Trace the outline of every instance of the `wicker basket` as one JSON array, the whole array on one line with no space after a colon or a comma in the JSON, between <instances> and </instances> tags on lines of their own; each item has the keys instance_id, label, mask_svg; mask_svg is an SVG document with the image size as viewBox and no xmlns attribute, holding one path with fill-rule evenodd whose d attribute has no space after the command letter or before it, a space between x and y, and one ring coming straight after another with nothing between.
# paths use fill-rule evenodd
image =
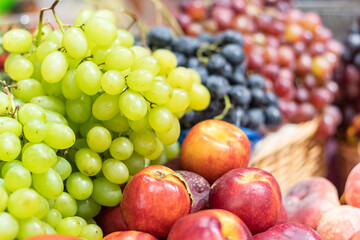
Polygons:
<instances>
[{"instance_id":1,"label":"wicker basket","mask_svg":"<svg viewBox=\"0 0 360 240\"><path fill-rule=\"evenodd\" d=\"M351 145L344 141L340 141L339 139L338 144L338 150L334 160L335 174L335 179L336 183L339 193L342 193L344 190L346 180L348 175L352 169L356 164L360 163L360 145L356 146Z\"/></svg>"},{"instance_id":2,"label":"wicker basket","mask_svg":"<svg viewBox=\"0 0 360 240\"><path fill-rule=\"evenodd\" d=\"M316 119L311 121L296 125L297 124L288 124L284 126L276 132L268 135L262 140L256 144L252 154L249 166L262 169L272 173L277 180L283 193L284 193L295 183L308 177L319 176L325 177L327 173L327 167L325 161L325 141L319 140L316 136L316 132L318 127L319 121Z\"/></svg>"}]
</instances>

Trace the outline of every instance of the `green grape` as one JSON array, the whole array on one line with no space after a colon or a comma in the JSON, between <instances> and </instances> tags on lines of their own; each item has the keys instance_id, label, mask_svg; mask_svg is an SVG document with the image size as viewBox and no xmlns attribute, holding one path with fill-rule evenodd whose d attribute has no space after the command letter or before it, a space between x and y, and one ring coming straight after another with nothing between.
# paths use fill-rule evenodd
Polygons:
<instances>
[{"instance_id":1,"label":"green grape","mask_svg":"<svg viewBox=\"0 0 360 240\"><path fill-rule=\"evenodd\" d=\"M51 53L46 56L42 63L41 69L41 73L43 78L46 82L53 83L59 82L65 75L67 71L68 67L68 62L67 58L65 54L59 51L56 51Z\"/></svg>"},{"instance_id":2,"label":"green grape","mask_svg":"<svg viewBox=\"0 0 360 240\"><path fill-rule=\"evenodd\" d=\"M104 18L100 17L90 17L86 23L85 22L84 30L86 37L97 45L104 46L108 46L112 44L116 39L117 35L117 30L115 25L110 21Z\"/></svg>"},{"instance_id":3,"label":"green grape","mask_svg":"<svg viewBox=\"0 0 360 240\"><path fill-rule=\"evenodd\" d=\"M72 236L79 236L81 232L81 227L80 223L76 218L72 217L66 217L59 221L55 228L57 233L60 234L64 234Z\"/></svg>"},{"instance_id":4,"label":"green grape","mask_svg":"<svg viewBox=\"0 0 360 240\"><path fill-rule=\"evenodd\" d=\"M4 63L4 68L5 72L8 72L9 68L9 66L11 62L12 61L17 58L22 57L22 55L20 54L14 53L10 53L6 59Z\"/></svg>"},{"instance_id":5,"label":"green grape","mask_svg":"<svg viewBox=\"0 0 360 240\"><path fill-rule=\"evenodd\" d=\"M42 107L43 109L52 111L57 112L62 115L65 115L66 111L65 110L65 104L59 99L53 96L38 96L31 99L30 102L38 105Z\"/></svg>"},{"instance_id":6,"label":"green grape","mask_svg":"<svg viewBox=\"0 0 360 240\"><path fill-rule=\"evenodd\" d=\"M78 216L74 216L74 218L78 220L82 229L83 227L87 226L87 223L85 219L81 217Z\"/></svg>"},{"instance_id":7,"label":"green grape","mask_svg":"<svg viewBox=\"0 0 360 240\"><path fill-rule=\"evenodd\" d=\"M28 170L22 166L18 165L20 166L15 166L9 169L6 174L4 178L5 182L5 186L8 191L14 192L19 189L24 188L28 188L31 186L32 180L31 174L29 170Z\"/></svg>"},{"instance_id":8,"label":"green grape","mask_svg":"<svg viewBox=\"0 0 360 240\"><path fill-rule=\"evenodd\" d=\"M100 90L101 86L101 80L102 74L98 66L94 63L90 61L85 61L80 64L77 69L76 72L75 76L76 82L78 86L81 91L88 95L94 95Z\"/></svg>"},{"instance_id":9,"label":"green grape","mask_svg":"<svg viewBox=\"0 0 360 240\"><path fill-rule=\"evenodd\" d=\"M112 95L117 95L121 93L124 90L125 86L125 79L121 73L119 71L115 70L110 70L103 74L103 75L101 79L101 86L105 93Z\"/></svg>"},{"instance_id":10,"label":"green grape","mask_svg":"<svg viewBox=\"0 0 360 240\"><path fill-rule=\"evenodd\" d=\"M179 141L177 141L174 143L169 145L165 145L164 148L167 160L168 159L173 159L179 156L180 154L180 145Z\"/></svg>"},{"instance_id":11,"label":"green grape","mask_svg":"<svg viewBox=\"0 0 360 240\"><path fill-rule=\"evenodd\" d=\"M67 179L70 175L72 171L72 167L68 160L65 159L65 158L58 156L58 161L54 168L54 169L60 176L62 180L63 180Z\"/></svg>"},{"instance_id":12,"label":"green grape","mask_svg":"<svg viewBox=\"0 0 360 240\"><path fill-rule=\"evenodd\" d=\"M146 56L150 56L151 55L151 51L147 48L140 46L133 46L129 48L133 51L133 52L135 56L135 61L142 57Z\"/></svg>"},{"instance_id":13,"label":"green grape","mask_svg":"<svg viewBox=\"0 0 360 240\"><path fill-rule=\"evenodd\" d=\"M94 11L90 9L84 9L80 11L76 16L74 23L74 25L81 25L85 24L88 19L94 14Z\"/></svg>"},{"instance_id":14,"label":"green grape","mask_svg":"<svg viewBox=\"0 0 360 240\"><path fill-rule=\"evenodd\" d=\"M52 208L54 209L49 209L49 211L47 213L45 221L50 225L50 226L55 227L62 218L62 216L59 210Z\"/></svg>"},{"instance_id":15,"label":"green grape","mask_svg":"<svg viewBox=\"0 0 360 240\"><path fill-rule=\"evenodd\" d=\"M153 54L153 55L158 61L160 67L160 71L159 74L162 75L166 75L176 68L177 64L177 60L175 55L169 50L165 49L157 49Z\"/></svg>"},{"instance_id":16,"label":"green grape","mask_svg":"<svg viewBox=\"0 0 360 240\"><path fill-rule=\"evenodd\" d=\"M86 219L88 225L89 224L93 224L97 225L96 221L92 218L88 218L90 219Z\"/></svg>"},{"instance_id":17,"label":"green grape","mask_svg":"<svg viewBox=\"0 0 360 240\"><path fill-rule=\"evenodd\" d=\"M174 122L172 129L170 131L163 133L155 132L156 135L159 140L165 145L170 145L176 142L178 139L180 135L180 129L181 131L180 124L178 118L175 117L173 118Z\"/></svg>"},{"instance_id":18,"label":"green grape","mask_svg":"<svg viewBox=\"0 0 360 240\"><path fill-rule=\"evenodd\" d=\"M96 152L103 152L107 150L110 146L112 141L112 137L110 132L106 128L98 126L94 126L96 127L91 128L87 134L87 143L90 149L91 149Z\"/></svg>"},{"instance_id":19,"label":"green grape","mask_svg":"<svg viewBox=\"0 0 360 240\"><path fill-rule=\"evenodd\" d=\"M74 132L76 135L80 130L80 125L76 123L75 123L69 119L68 122L68 126L70 126L70 127Z\"/></svg>"},{"instance_id":20,"label":"green grape","mask_svg":"<svg viewBox=\"0 0 360 240\"><path fill-rule=\"evenodd\" d=\"M164 106L173 113L175 113L183 111L189 106L190 102L190 96L188 92L184 90L179 88L175 88L174 90L173 88L173 93L170 99Z\"/></svg>"},{"instance_id":21,"label":"green grape","mask_svg":"<svg viewBox=\"0 0 360 240\"><path fill-rule=\"evenodd\" d=\"M100 9L96 11L95 11L93 15L91 16L94 17L100 17L106 19L111 22L115 25L116 25L116 17L114 13L110 10L106 9Z\"/></svg>"},{"instance_id":22,"label":"green grape","mask_svg":"<svg viewBox=\"0 0 360 240\"><path fill-rule=\"evenodd\" d=\"M41 220L43 220L47 215L49 211L49 204L47 200L47 199L40 195L41 202L40 207L36 214L34 216Z\"/></svg>"},{"instance_id":23,"label":"green grape","mask_svg":"<svg viewBox=\"0 0 360 240\"><path fill-rule=\"evenodd\" d=\"M174 69L168 74L168 76L166 80L173 88L180 88L186 90L188 93L191 89L193 84L193 80L192 75L188 70L187 68L182 67L178 67Z\"/></svg>"},{"instance_id":24,"label":"green grape","mask_svg":"<svg viewBox=\"0 0 360 240\"><path fill-rule=\"evenodd\" d=\"M134 71L138 69L144 69L148 70L152 72L154 76L158 75L160 70L160 66L156 58L152 56L147 56L147 55L140 58L135 61L131 68L132 71Z\"/></svg>"},{"instance_id":25,"label":"green grape","mask_svg":"<svg viewBox=\"0 0 360 240\"><path fill-rule=\"evenodd\" d=\"M166 104L171 98L173 91L173 90L169 83L166 82L161 80L155 80L153 87L153 88L149 90L144 92L143 94L150 102L155 103L159 105Z\"/></svg>"},{"instance_id":26,"label":"green grape","mask_svg":"<svg viewBox=\"0 0 360 240\"><path fill-rule=\"evenodd\" d=\"M87 219L97 216L100 212L101 208L101 205L95 202L92 198L90 198L83 200L79 200L77 201L78 209L76 215L82 217L82 218Z\"/></svg>"},{"instance_id":27,"label":"green grape","mask_svg":"<svg viewBox=\"0 0 360 240\"><path fill-rule=\"evenodd\" d=\"M45 95L55 97L59 97L57 98L63 99L63 97L61 87L62 81L54 83L50 83L43 80L41 83L42 83L43 88L45 92Z\"/></svg>"},{"instance_id":28,"label":"green grape","mask_svg":"<svg viewBox=\"0 0 360 240\"><path fill-rule=\"evenodd\" d=\"M66 181L66 188L68 192L74 199L79 200L84 200L90 197L92 193L93 189L93 183L90 177L89 177L85 175L80 172L75 172L77 173L72 173Z\"/></svg>"},{"instance_id":29,"label":"green grape","mask_svg":"<svg viewBox=\"0 0 360 240\"><path fill-rule=\"evenodd\" d=\"M24 53L30 50L32 43L32 36L30 32L24 29L14 29L5 33L2 39L2 45L6 51L10 52L19 53Z\"/></svg>"},{"instance_id":30,"label":"green grape","mask_svg":"<svg viewBox=\"0 0 360 240\"><path fill-rule=\"evenodd\" d=\"M120 203L122 196L122 192L120 187L118 184L112 183L109 181L104 177L100 177L93 180L94 187L93 188L93 192L91 196L93 200L99 204L104 206L111 207L118 205Z\"/></svg>"},{"instance_id":31,"label":"green grape","mask_svg":"<svg viewBox=\"0 0 360 240\"><path fill-rule=\"evenodd\" d=\"M121 112L118 114L113 118L109 120L103 121L102 122L106 128L107 128L112 131L120 133L127 131L129 128L129 126L127 118Z\"/></svg>"},{"instance_id":32,"label":"green grape","mask_svg":"<svg viewBox=\"0 0 360 240\"><path fill-rule=\"evenodd\" d=\"M167 163L168 160L165 154L165 152L162 152L160 156L156 159L150 161L150 165L165 165L163 164Z\"/></svg>"},{"instance_id":33,"label":"green grape","mask_svg":"<svg viewBox=\"0 0 360 240\"><path fill-rule=\"evenodd\" d=\"M60 212L62 217L70 217L75 216L75 215L77 211L77 205L76 201L69 193L65 192L63 192L59 197L54 200L54 203L53 208L57 209Z\"/></svg>"},{"instance_id":34,"label":"green grape","mask_svg":"<svg viewBox=\"0 0 360 240\"><path fill-rule=\"evenodd\" d=\"M22 155L22 162L25 168L27 168L30 172L38 174L43 173L50 169L57 160L57 157L55 152L52 148L45 144L41 143L37 143L27 147L23 152Z\"/></svg>"},{"instance_id":35,"label":"green grape","mask_svg":"<svg viewBox=\"0 0 360 240\"><path fill-rule=\"evenodd\" d=\"M19 228L17 238L18 239L20 240L29 238L37 235L41 235L46 233L46 224L37 218L35 217L31 217L31 218L19 220Z\"/></svg>"},{"instance_id":36,"label":"green grape","mask_svg":"<svg viewBox=\"0 0 360 240\"><path fill-rule=\"evenodd\" d=\"M17 235L19 230L19 226L17 220L10 214L6 212L0 212L0 239L3 240L11 240L15 239Z\"/></svg>"},{"instance_id":37,"label":"green grape","mask_svg":"<svg viewBox=\"0 0 360 240\"><path fill-rule=\"evenodd\" d=\"M102 171L106 179L113 183L118 184L122 184L126 182L129 178L129 172L125 164L122 162L118 160L114 159L108 159L103 162L103 164Z\"/></svg>"},{"instance_id":38,"label":"green grape","mask_svg":"<svg viewBox=\"0 0 360 240\"><path fill-rule=\"evenodd\" d=\"M105 63L105 60L108 53L112 51L112 48L108 46L97 46L93 48L91 52L93 57L92 60L95 64L101 64Z\"/></svg>"},{"instance_id":39,"label":"green grape","mask_svg":"<svg viewBox=\"0 0 360 240\"><path fill-rule=\"evenodd\" d=\"M2 211L3 213L7 207L8 196L7 192L4 187L0 186L0 215ZM0 230L1 228L1 223L0 225ZM1 229L0 232L1 233ZM1 234L0 235L1 237Z\"/></svg>"},{"instance_id":40,"label":"green grape","mask_svg":"<svg viewBox=\"0 0 360 240\"><path fill-rule=\"evenodd\" d=\"M90 224L82 228L81 232L79 236L80 237L89 240L102 240L103 238L103 234L102 230L98 225L94 224Z\"/></svg>"},{"instance_id":41,"label":"green grape","mask_svg":"<svg viewBox=\"0 0 360 240\"><path fill-rule=\"evenodd\" d=\"M82 94L79 98L72 100L66 100L66 113L68 118L75 123L80 124L86 122L89 118L91 114L91 105L92 107L91 99L90 97L84 94Z\"/></svg>"},{"instance_id":42,"label":"green grape","mask_svg":"<svg viewBox=\"0 0 360 240\"><path fill-rule=\"evenodd\" d=\"M79 150L78 150L75 156L75 161L76 165L79 170L79 171L88 176L94 176L100 171L102 166L102 162L101 158L98 153L95 152L88 148L83 148Z\"/></svg>"},{"instance_id":43,"label":"green grape","mask_svg":"<svg viewBox=\"0 0 360 240\"><path fill-rule=\"evenodd\" d=\"M135 58L134 54L131 50L131 49L119 46L110 51L107 55L105 59L105 65L108 70L115 70L122 71L127 69L131 67L134 62L134 58Z\"/></svg>"},{"instance_id":44,"label":"green grape","mask_svg":"<svg viewBox=\"0 0 360 240\"><path fill-rule=\"evenodd\" d=\"M7 68L7 72L10 77L11 78L16 81L27 79L31 77L33 73L34 69L34 67L30 60L22 56L18 56L20 57L12 58L9 62Z\"/></svg>"},{"instance_id":45,"label":"green grape","mask_svg":"<svg viewBox=\"0 0 360 240\"><path fill-rule=\"evenodd\" d=\"M54 228L48 224L44 222L43 223L45 226L45 234L49 235L50 234L57 234Z\"/></svg>"},{"instance_id":46,"label":"green grape","mask_svg":"<svg viewBox=\"0 0 360 240\"><path fill-rule=\"evenodd\" d=\"M123 46L128 48L132 47L135 41L134 37L133 36L128 30L124 29L118 29L118 31L117 38L113 44Z\"/></svg>"},{"instance_id":47,"label":"green grape","mask_svg":"<svg viewBox=\"0 0 360 240\"><path fill-rule=\"evenodd\" d=\"M126 70L121 71L121 73L125 78L130 74L131 70L131 68L127 68Z\"/></svg>"},{"instance_id":48,"label":"green grape","mask_svg":"<svg viewBox=\"0 0 360 240\"><path fill-rule=\"evenodd\" d=\"M149 155L145 156L145 158L150 160L154 160L160 157L160 156L164 151L164 146L158 138L156 138L156 148L154 152Z\"/></svg>"},{"instance_id":49,"label":"green grape","mask_svg":"<svg viewBox=\"0 0 360 240\"><path fill-rule=\"evenodd\" d=\"M10 132L14 134L18 137L21 135L22 131L22 126L20 122L13 118L9 117L0 117L0 134L7 132Z\"/></svg>"},{"instance_id":50,"label":"green grape","mask_svg":"<svg viewBox=\"0 0 360 240\"><path fill-rule=\"evenodd\" d=\"M206 109L209 106L211 98L209 90L203 85L202 84L194 83L189 93L190 98L190 102L189 107L194 110L198 111L202 111Z\"/></svg>"},{"instance_id":51,"label":"green grape","mask_svg":"<svg viewBox=\"0 0 360 240\"><path fill-rule=\"evenodd\" d=\"M25 80L18 81L17 84L17 88L12 89L12 92L16 98L18 98L25 102L29 102L32 98L37 96L41 96L45 94L43 87L40 82L34 79L23 79Z\"/></svg>"},{"instance_id":52,"label":"green grape","mask_svg":"<svg viewBox=\"0 0 360 240\"><path fill-rule=\"evenodd\" d=\"M96 126L103 126L100 121L96 119L92 114L91 116L85 123L80 126L80 132L81 136L85 137L86 138L88 131L92 128Z\"/></svg>"},{"instance_id":53,"label":"green grape","mask_svg":"<svg viewBox=\"0 0 360 240\"><path fill-rule=\"evenodd\" d=\"M139 120L145 116L147 112L147 106L146 101L143 96L139 93L135 91L131 90L126 91L120 95L119 100L119 106L122 113L129 119L134 121Z\"/></svg>"},{"instance_id":54,"label":"green grape","mask_svg":"<svg viewBox=\"0 0 360 240\"><path fill-rule=\"evenodd\" d=\"M36 60L37 61L33 62L33 66L34 68L33 73L31 77L31 78L36 80L40 82L42 82L43 81L41 73L41 67L42 63Z\"/></svg>"},{"instance_id":55,"label":"green grape","mask_svg":"<svg viewBox=\"0 0 360 240\"><path fill-rule=\"evenodd\" d=\"M11 161L17 158L21 151L21 143L19 138L13 133L9 132L5 132L5 133L0 134L0 160L5 161Z\"/></svg>"},{"instance_id":56,"label":"green grape","mask_svg":"<svg viewBox=\"0 0 360 240\"><path fill-rule=\"evenodd\" d=\"M42 37L44 37L41 39L47 39L47 38L52 31L52 29L48 26L43 26L41 32ZM33 37L36 38L37 35L39 30L37 27L33 33Z\"/></svg>"},{"instance_id":57,"label":"green grape","mask_svg":"<svg viewBox=\"0 0 360 240\"><path fill-rule=\"evenodd\" d=\"M86 57L88 50L88 46L85 34L84 33L79 27L70 27L65 31L63 39L63 45L67 51L67 54L71 57L76 59L78 58L82 59L82 58Z\"/></svg>"},{"instance_id":58,"label":"green grape","mask_svg":"<svg viewBox=\"0 0 360 240\"><path fill-rule=\"evenodd\" d=\"M131 176L135 174L143 168L145 167L145 158L142 156L134 152L131 156L131 157L124 161L123 162L127 167Z\"/></svg>"},{"instance_id":59,"label":"green grape","mask_svg":"<svg viewBox=\"0 0 360 240\"><path fill-rule=\"evenodd\" d=\"M59 114L59 113L49 110L46 110L46 122L55 122L60 123L66 125L68 125L69 124L67 120L64 116Z\"/></svg>"},{"instance_id":60,"label":"green grape","mask_svg":"<svg viewBox=\"0 0 360 240\"><path fill-rule=\"evenodd\" d=\"M127 80L127 84L129 88L135 91L143 92L144 91L148 91L153 88L154 82L154 76L151 71L142 69L138 69L133 71L128 75Z\"/></svg>"},{"instance_id":61,"label":"green grape","mask_svg":"<svg viewBox=\"0 0 360 240\"><path fill-rule=\"evenodd\" d=\"M151 130L151 127L148 120L148 113L147 115L139 120L136 121L128 120L129 127L135 132L139 132L140 133L146 131Z\"/></svg>"},{"instance_id":62,"label":"green grape","mask_svg":"<svg viewBox=\"0 0 360 240\"><path fill-rule=\"evenodd\" d=\"M158 106L160 107L155 107L150 110L148 114L148 120L151 127L157 132L164 133L164 132L168 132L172 127L174 123L172 113L166 108L162 106Z\"/></svg>"},{"instance_id":63,"label":"green grape","mask_svg":"<svg viewBox=\"0 0 360 240\"><path fill-rule=\"evenodd\" d=\"M56 198L60 196L64 189L64 185L61 177L54 169L50 168L49 170L43 173L39 174L33 174L33 185L36 190L43 196L47 198Z\"/></svg>"},{"instance_id":64,"label":"green grape","mask_svg":"<svg viewBox=\"0 0 360 240\"><path fill-rule=\"evenodd\" d=\"M46 113L44 109L40 106L36 104L31 103L27 103L23 105L22 105L19 110L18 113L18 118L21 123L24 124L30 120L35 119L41 120L41 121L45 122L46 120Z\"/></svg>"},{"instance_id":65,"label":"green grape","mask_svg":"<svg viewBox=\"0 0 360 240\"><path fill-rule=\"evenodd\" d=\"M62 43L63 33L59 30L53 30L55 31L51 31L48 35L46 39L47 41L51 41L55 42L59 47Z\"/></svg>"},{"instance_id":66,"label":"green grape","mask_svg":"<svg viewBox=\"0 0 360 240\"><path fill-rule=\"evenodd\" d=\"M11 101L8 95L3 92L0 92L0 113L5 113L9 112L12 108L11 105Z\"/></svg>"},{"instance_id":67,"label":"green grape","mask_svg":"<svg viewBox=\"0 0 360 240\"><path fill-rule=\"evenodd\" d=\"M72 146L75 142L76 138L74 133L70 127L66 125L60 123L54 122L48 122L47 124L46 122L47 133L44 142L50 146L56 149L66 149Z\"/></svg>"},{"instance_id":68,"label":"green grape","mask_svg":"<svg viewBox=\"0 0 360 240\"><path fill-rule=\"evenodd\" d=\"M187 69L188 71L191 75L193 79L193 83L199 84L203 83L201 81L201 78L199 74L196 70L189 68Z\"/></svg>"},{"instance_id":69,"label":"green grape","mask_svg":"<svg viewBox=\"0 0 360 240\"><path fill-rule=\"evenodd\" d=\"M150 131L148 131L141 133L131 132L129 138L131 142L132 142L134 147L134 151L141 155L146 156L151 154L155 151L156 147L156 138L154 134Z\"/></svg>"},{"instance_id":70,"label":"green grape","mask_svg":"<svg viewBox=\"0 0 360 240\"><path fill-rule=\"evenodd\" d=\"M39 195L35 190L28 188L21 188L12 193L9 197L8 202L8 209L9 213L13 215L15 217L21 219L30 218L30 217L35 215L39 209L41 204L41 200Z\"/></svg>"},{"instance_id":71,"label":"green grape","mask_svg":"<svg viewBox=\"0 0 360 240\"><path fill-rule=\"evenodd\" d=\"M36 55L37 59L39 62L43 62L43 61L47 55L53 52L58 51L56 50L60 47L59 46L56 42L50 41L45 41L41 43L36 50Z\"/></svg>"},{"instance_id":72,"label":"green grape","mask_svg":"<svg viewBox=\"0 0 360 240\"><path fill-rule=\"evenodd\" d=\"M117 95L110 95L106 93L104 93L98 97L97 98L93 104L92 109L92 113L93 115L96 119L104 121L105 120L109 120L113 118L120 112L119 105L119 96Z\"/></svg>"},{"instance_id":73,"label":"green grape","mask_svg":"<svg viewBox=\"0 0 360 240\"><path fill-rule=\"evenodd\" d=\"M7 162L2 166L1 170L1 174L3 178L5 177L8 171L12 168L16 166L22 166L22 162L18 160L14 160L12 161ZM4 183L4 188L5 186L5 181Z\"/></svg>"}]
</instances>

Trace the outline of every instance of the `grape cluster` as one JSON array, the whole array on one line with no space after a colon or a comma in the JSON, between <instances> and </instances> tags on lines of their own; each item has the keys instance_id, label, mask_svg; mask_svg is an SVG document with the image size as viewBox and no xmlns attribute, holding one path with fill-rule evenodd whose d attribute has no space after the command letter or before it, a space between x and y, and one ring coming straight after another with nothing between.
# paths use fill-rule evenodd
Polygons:
<instances>
[{"instance_id":1,"label":"grape cluster","mask_svg":"<svg viewBox=\"0 0 360 240\"><path fill-rule=\"evenodd\" d=\"M205 31L215 33L230 29L241 32L244 37L244 48L249 70L262 74L267 79L266 83L267 87L275 92L279 97L279 105L285 121L297 123L311 120L320 114L321 120L319 135L325 137L332 135L340 121L340 112L331 104L337 95L339 87L333 78L333 73L338 64L342 48L342 44L332 38L332 32L322 24L322 20L318 14L311 12L303 12L295 8L283 7L275 7L269 2L277 2L284 5L286 1L257 1L235 0L220 0L206 7L197 0L185 2L181 8L182 12L178 15L178 21L186 34L196 36Z\"/></svg>"},{"instance_id":2,"label":"grape cluster","mask_svg":"<svg viewBox=\"0 0 360 240\"><path fill-rule=\"evenodd\" d=\"M229 30L219 34L202 33L197 38L186 36L176 38L172 38L171 31L168 27L154 27L149 31L148 44L152 49L163 48L171 49L177 57L178 66L193 69L199 73L202 82L210 92L211 96L211 102L208 108L203 111L189 111L180 120L182 127L188 129L200 121L217 117L221 117L225 120L239 127L244 127L256 130L261 126L275 127L281 123L281 113L277 107L278 101L277 97L272 91L266 91L266 80L259 74L248 74L243 47L244 42L242 34L232 30Z\"/></svg>"},{"instance_id":3,"label":"grape cluster","mask_svg":"<svg viewBox=\"0 0 360 240\"><path fill-rule=\"evenodd\" d=\"M33 35L25 29L12 29L3 36L2 42L4 49L10 53L5 63L4 69L13 81L7 88L12 90L0 93L0 239L25 239L33 235L56 233L78 236L89 240L102 239L102 232L93 219L99 212L102 206L115 206L120 203L122 195L121 187L138 171L147 165L162 163L166 158L178 153L178 140L180 133L179 119L185 111L205 109L210 103L210 93L202 83L197 72L183 67L177 67L177 57L169 50L161 49L151 52L146 47L134 46L134 37L127 30L116 28L116 15L108 10L94 10L85 9L78 14L73 26L66 27L58 20L60 30L53 30L40 24Z\"/></svg>"},{"instance_id":4,"label":"grape cluster","mask_svg":"<svg viewBox=\"0 0 360 240\"><path fill-rule=\"evenodd\" d=\"M360 111L360 37L360 17L358 17L354 24L350 27L349 32L343 42L344 44L344 50L341 57L341 65L336 69L335 77L340 89L337 105L341 108L343 119L340 130L341 134L347 131L347 135L353 140L350 142L357 142L360 124L359 117L357 116Z\"/></svg>"}]
</instances>

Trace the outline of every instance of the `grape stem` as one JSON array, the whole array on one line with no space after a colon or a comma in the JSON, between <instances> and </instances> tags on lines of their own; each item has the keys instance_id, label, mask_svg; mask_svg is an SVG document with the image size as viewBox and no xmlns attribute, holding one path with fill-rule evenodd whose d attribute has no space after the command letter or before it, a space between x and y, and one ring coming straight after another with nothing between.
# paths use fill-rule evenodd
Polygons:
<instances>
[{"instance_id":1,"label":"grape stem","mask_svg":"<svg viewBox=\"0 0 360 240\"><path fill-rule=\"evenodd\" d=\"M218 120L222 120L227 114L228 112L233 106L228 95L226 95L224 96L225 106L223 112L219 115L215 116L214 119Z\"/></svg>"},{"instance_id":2,"label":"grape stem","mask_svg":"<svg viewBox=\"0 0 360 240\"><path fill-rule=\"evenodd\" d=\"M61 0L55 0L53 4L49 8L45 8L41 9L39 17L39 21L38 32L36 38L37 46L41 43L42 31L42 29L44 25L43 20L43 16L45 11L51 10L56 21L62 33L64 33L64 26L61 22L58 16L55 11L55 8L60 1Z\"/></svg>"},{"instance_id":3,"label":"grape stem","mask_svg":"<svg viewBox=\"0 0 360 240\"><path fill-rule=\"evenodd\" d=\"M13 100L13 97L10 92L9 88L14 87L12 88L17 88L17 85L8 85L4 80L0 80L0 82L2 85L2 89L5 94L9 97L11 103L12 111L14 112L9 111L8 113L1 113L1 115L5 115L9 114L13 117L14 117L16 113L19 106L17 106Z\"/></svg>"},{"instance_id":4,"label":"grape stem","mask_svg":"<svg viewBox=\"0 0 360 240\"><path fill-rule=\"evenodd\" d=\"M146 24L143 23L137 16L137 15L130 11L125 9L124 9L120 12L128 16L132 19L132 21L126 29L128 30L136 23L137 23L139 28L140 28L140 36L142 44L143 47L147 47L146 42L146 34L148 31Z\"/></svg>"}]
</instances>

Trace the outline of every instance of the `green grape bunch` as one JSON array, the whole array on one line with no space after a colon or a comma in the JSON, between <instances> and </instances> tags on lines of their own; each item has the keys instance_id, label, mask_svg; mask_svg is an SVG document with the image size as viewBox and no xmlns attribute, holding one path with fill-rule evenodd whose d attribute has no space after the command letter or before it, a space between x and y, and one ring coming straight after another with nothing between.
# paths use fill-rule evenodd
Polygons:
<instances>
[{"instance_id":1,"label":"green grape bunch","mask_svg":"<svg viewBox=\"0 0 360 240\"><path fill-rule=\"evenodd\" d=\"M87 9L80 11L72 25L62 24L55 11L58 0L51 7L41 11L38 29L32 33L24 29L13 29L5 33L2 40L3 48L10 53L3 68L12 81L9 85L3 82L4 92L0 92L0 240L24 239L41 234L66 234L90 240L102 239L102 232L93 219L100 211L102 206L113 207L121 202L122 188L136 172L148 165L165 163L166 159L176 157L179 151L180 119L186 112L193 110L202 111L210 104L210 93L201 83L200 76L195 70L177 66L176 56L170 50L160 49L152 52L146 47L134 45L134 37L128 30L116 27L116 14L109 10L95 10ZM44 26L42 19L43 11L52 10L59 29L54 29Z\"/></svg>"}]
</instances>

